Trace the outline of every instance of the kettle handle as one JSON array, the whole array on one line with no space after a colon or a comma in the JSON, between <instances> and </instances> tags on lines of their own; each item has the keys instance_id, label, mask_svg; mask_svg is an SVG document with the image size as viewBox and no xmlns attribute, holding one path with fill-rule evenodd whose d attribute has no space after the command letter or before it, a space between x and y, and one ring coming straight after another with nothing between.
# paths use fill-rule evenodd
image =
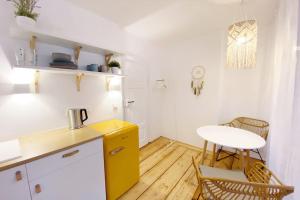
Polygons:
<instances>
[{"instance_id":1,"label":"kettle handle","mask_svg":"<svg viewBox=\"0 0 300 200\"><path fill-rule=\"evenodd\" d=\"M80 116L82 123L88 119L87 110L85 109L80 109ZM83 118L83 112L85 114L85 118Z\"/></svg>"}]
</instances>

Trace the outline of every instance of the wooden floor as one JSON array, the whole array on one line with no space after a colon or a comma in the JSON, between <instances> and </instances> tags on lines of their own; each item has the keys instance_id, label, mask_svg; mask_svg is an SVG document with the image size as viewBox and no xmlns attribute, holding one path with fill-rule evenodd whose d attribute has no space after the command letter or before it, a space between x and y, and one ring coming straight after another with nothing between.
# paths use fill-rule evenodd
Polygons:
<instances>
[{"instance_id":1,"label":"wooden floor","mask_svg":"<svg viewBox=\"0 0 300 200\"><path fill-rule=\"evenodd\" d=\"M191 200L197 188L197 182L194 169L192 165L192 156L197 157L201 156L202 150L198 148L162 137L161 137L142 148L140 151L140 181L119 199L122 200L162 200L166 199L169 200L173 199L180 200ZM233 169L238 168L239 164L237 159L229 158L215 163L215 167L228 169L233 168ZM208 152L208 156L205 160L205 164L209 165L212 156L210 152Z\"/></svg>"}]
</instances>

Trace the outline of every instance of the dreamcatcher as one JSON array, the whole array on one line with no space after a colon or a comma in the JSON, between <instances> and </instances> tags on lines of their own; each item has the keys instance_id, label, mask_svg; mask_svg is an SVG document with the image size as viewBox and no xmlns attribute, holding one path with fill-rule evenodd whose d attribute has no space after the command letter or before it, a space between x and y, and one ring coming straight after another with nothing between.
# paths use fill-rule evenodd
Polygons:
<instances>
[{"instance_id":1,"label":"dreamcatcher","mask_svg":"<svg viewBox=\"0 0 300 200\"><path fill-rule=\"evenodd\" d=\"M193 67L191 75L192 75L191 88L194 95L199 96L201 94L201 90L203 89L204 84L205 68L202 66L196 66L194 67Z\"/></svg>"}]
</instances>

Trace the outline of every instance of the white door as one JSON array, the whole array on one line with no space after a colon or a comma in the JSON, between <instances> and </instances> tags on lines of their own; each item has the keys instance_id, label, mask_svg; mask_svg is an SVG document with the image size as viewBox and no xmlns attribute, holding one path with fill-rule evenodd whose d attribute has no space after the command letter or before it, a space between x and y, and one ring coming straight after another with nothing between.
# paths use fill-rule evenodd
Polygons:
<instances>
[{"instance_id":1,"label":"white door","mask_svg":"<svg viewBox=\"0 0 300 200\"><path fill-rule=\"evenodd\" d=\"M30 192L27 178L26 169L24 165L23 165L13 168L0 172L0 199L3 200L30 200Z\"/></svg>"},{"instance_id":2,"label":"white door","mask_svg":"<svg viewBox=\"0 0 300 200\"><path fill-rule=\"evenodd\" d=\"M147 130L147 113L148 105L147 107L148 87L148 74L147 67L140 61L133 59L128 59L124 58L126 59L122 59L123 67L123 73L127 76L124 79L124 108L125 120L137 124L139 127L139 143L140 147L148 143Z\"/></svg>"}]
</instances>

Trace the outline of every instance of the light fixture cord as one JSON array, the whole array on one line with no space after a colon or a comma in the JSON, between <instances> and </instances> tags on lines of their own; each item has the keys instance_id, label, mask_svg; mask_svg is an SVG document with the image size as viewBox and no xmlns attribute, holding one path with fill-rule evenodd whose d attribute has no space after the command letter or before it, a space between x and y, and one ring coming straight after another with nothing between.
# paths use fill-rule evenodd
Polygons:
<instances>
[{"instance_id":1,"label":"light fixture cord","mask_svg":"<svg viewBox=\"0 0 300 200\"><path fill-rule=\"evenodd\" d=\"M247 16L245 10L245 0L241 0L240 7L241 5L241 12L243 20L247 20Z\"/></svg>"}]
</instances>

